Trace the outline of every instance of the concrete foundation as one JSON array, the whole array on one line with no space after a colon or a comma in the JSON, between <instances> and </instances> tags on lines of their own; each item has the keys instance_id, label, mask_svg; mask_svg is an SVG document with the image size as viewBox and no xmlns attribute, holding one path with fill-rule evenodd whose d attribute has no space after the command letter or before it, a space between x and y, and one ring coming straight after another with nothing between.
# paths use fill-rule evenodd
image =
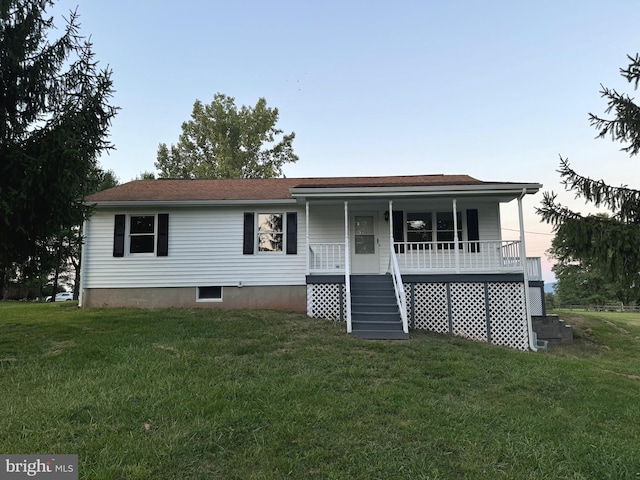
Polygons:
<instances>
[{"instance_id":1,"label":"concrete foundation","mask_svg":"<svg viewBox=\"0 0 640 480\"><path fill-rule=\"evenodd\" d=\"M119 288L85 289L82 298L82 307L126 307L149 308L255 308L274 309L306 313L306 299L307 293L305 284L293 286L226 286L222 288L222 299L214 301L196 301L197 287L134 288Z\"/></svg>"}]
</instances>

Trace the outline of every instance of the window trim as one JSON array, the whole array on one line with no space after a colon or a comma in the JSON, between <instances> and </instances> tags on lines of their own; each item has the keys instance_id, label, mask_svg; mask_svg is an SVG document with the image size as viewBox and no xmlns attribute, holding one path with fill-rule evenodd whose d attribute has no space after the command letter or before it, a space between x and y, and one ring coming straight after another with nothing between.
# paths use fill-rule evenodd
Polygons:
<instances>
[{"instance_id":1,"label":"window trim","mask_svg":"<svg viewBox=\"0 0 640 480\"><path fill-rule=\"evenodd\" d=\"M461 211L457 211L456 214L457 219L453 219L453 211L441 211L439 212L433 212L435 220L433 232L435 233L435 240L434 241L438 250L454 250L456 241L456 233L459 232L458 239L458 249L462 249L461 243L464 242L465 234L465 229L463 223L463 216ZM452 217L452 226L457 223L458 230L453 229L439 230L438 228L438 214L450 214ZM438 240L438 232L446 233L453 233L453 238L450 240Z\"/></svg>"},{"instance_id":2,"label":"window trim","mask_svg":"<svg viewBox=\"0 0 640 480\"><path fill-rule=\"evenodd\" d=\"M209 285L205 286L196 286L196 302L199 303L205 302L214 303L219 303L223 302L224 294L224 287L220 285ZM220 288L220 298L200 298L200 288Z\"/></svg>"},{"instance_id":3,"label":"window trim","mask_svg":"<svg viewBox=\"0 0 640 480\"><path fill-rule=\"evenodd\" d=\"M128 256L157 256L158 223L157 218L158 214L145 214L129 213L127 215L127 219L125 227L125 254ZM131 222L133 217L153 217L153 234L148 233L138 234L131 234ZM150 236L153 235L153 252L131 252L131 236Z\"/></svg>"},{"instance_id":4,"label":"window trim","mask_svg":"<svg viewBox=\"0 0 640 480\"><path fill-rule=\"evenodd\" d=\"M455 242L454 240L438 241L438 232L454 232L455 239L455 230L438 230L438 222L437 217L439 213L447 213L453 215L453 211L446 211L433 209L428 211L403 211L403 233L405 243L416 243L408 241L408 235L409 231L407 223L409 214L419 214L431 216L431 229L425 229L424 232L431 232L431 241L427 242L417 242L427 245L429 249L446 250L453 249ZM458 236L459 248L462 248L461 243L464 242L468 234L466 222L466 215L461 211L455 212L459 218L457 223L459 236ZM468 208L463 211L468 211Z\"/></svg>"},{"instance_id":5,"label":"window trim","mask_svg":"<svg viewBox=\"0 0 640 480\"><path fill-rule=\"evenodd\" d=\"M286 248L287 217L286 212L278 211L267 212L261 211L255 213L255 223L254 246L254 251L259 255L276 255L285 254ZM260 215L280 215L282 219L282 231L260 232ZM260 236L269 234L282 235L282 248L279 250L260 250Z\"/></svg>"},{"instance_id":6,"label":"window trim","mask_svg":"<svg viewBox=\"0 0 640 480\"><path fill-rule=\"evenodd\" d=\"M242 251L243 255L277 255L281 254L286 255L297 255L299 241L298 236L300 232L298 226L298 218L299 212L295 211L245 211L243 215L243 224ZM259 225L260 215L281 215L282 219L282 232L271 232L282 235L282 249L274 251L264 250L260 250L260 235L268 232L260 232Z\"/></svg>"},{"instance_id":7,"label":"window trim","mask_svg":"<svg viewBox=\"0 0 640 480\"><path fill-rule=\"evenodd\" d=\"M118 213L114 214L113 245L113 249L112 256L116 258L129 257L143 257L147 256L164 257L169 256L169 213L150 212L138 212ZM131 233L132 219L136 217L153 217L153 233L147 232ZM132 237L145 236L153 237L153 251L139 252L131 252Z\"/></svg>"}]
</instances>

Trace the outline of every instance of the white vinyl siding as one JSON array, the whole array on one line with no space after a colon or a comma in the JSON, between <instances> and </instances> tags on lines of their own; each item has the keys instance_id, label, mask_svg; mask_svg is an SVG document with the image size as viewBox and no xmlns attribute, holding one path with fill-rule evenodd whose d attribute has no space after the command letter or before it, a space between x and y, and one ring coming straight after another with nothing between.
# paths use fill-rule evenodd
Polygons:
<instances>
[{"instance_id":1,"label":"white vinyl siding","mask_svg":"<svg viewBox=\"0 0 640 480\"><path fill-rule=\"evenodd\" d=\"M344 204L318 205L311 203L310 208L309 221L310 243L339 243L344 242L345 235L344 216Z\"/></svg>"},{"instance_id":2,"label":"white vinyl siding","mask_svg":"<svg viewBox=\"0 0 640 480\"><path fill-rule=\"evenodd\" d=\"M243 255L243 214L251 208L233 207L212 208L197 208L163 209L169 216L169 248L167 257L131 256L120 258L112 256L113 242L114 216L122 211L108 210L97 210L87 223L85 252L83 269L85 273L84 288L113 288L220 285L225 286L246 285L305 285L306 259L302 250L296 255ZM298 245L304 244L304 209L288 205L275 207L274 211L296 211L298 215ZM133 215L150 215L156 212L149 210L137 210L126 213Z\"/></svg>"},{"instance_id":3,"label":"white vinyl siding","mask_svg":"<svg viewBox=\"0 0 640 480\"><path fill-rule=\"evenodd\" d=\"M479 203L470 208L478 208L478 214L479 236L480 240L502 240L499 215L500 215L499 204L497 203ZM513 235L510 239L517 239L520 235L515 231ZM467 222L463 215L463 221Z\"/></svg>"},{"instance_id":4,"label":"white vinyl siding","mask_svg":"<svg viewBox=\"0 0 640 480\"><path fill-rule=\"evenodd\" d=\"M249 206L217 207L163 208L161 212L169 214L168 256L134 255L113 257L114 219L116 214L139 215L156 215L159 209L97 209L86 225L86 241L83 260L83 288L184 287L195 287L204 286L223 286L305 285L306 281L306 223L304 206L288 204L277 204L262 208ZM297 212L297 254L243 254L244 212ZM344 204L316 204L310 203L310 243L344 243ZM498 202L485 201L458 201L458 210L462 215L463 240L466 240L466 208L478 209L480 240L501 240ZM349 203L349 212L366 211L376 214L380 259L380 272L387 271L389 263L389 224L384 218L389 203L378 202L374 205ZM425 202L396 201L392 209L406 212L445 211L452 209L451 201Z\"/></svg>"}]
</instances>

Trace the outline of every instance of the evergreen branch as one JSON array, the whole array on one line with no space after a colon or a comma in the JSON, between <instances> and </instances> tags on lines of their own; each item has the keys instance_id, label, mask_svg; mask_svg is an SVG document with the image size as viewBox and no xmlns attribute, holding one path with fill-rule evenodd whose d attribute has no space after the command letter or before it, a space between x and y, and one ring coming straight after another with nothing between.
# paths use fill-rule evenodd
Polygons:
<instances>
[{"instance_id":1,"label":"evergreen branch","mask_svg":"<svg viewBox=\"0 0 640 480\"><path fill-rule=\"evenodd\" d=\"M640 78L640 54L636 54L635 58L628 55L627 56L631 63L629 65L626 69L620 69L621 75L627 79L630 83L634 83L634 88L637 89Z\"/></svg>"},{"instance_id":2,"label":"evergreen branch","mask_svg":"<svg viewBox=\"0 0 640 480\"><path fill-rule=\"evenodd\" d=\"M539 208L536 207L536 213L542 217L543 221L553 226L554 232L565 222L573 220L578 220L584 218L579 213L575 212L564 206L556 202L557 195L553 192L544 192L543 195L542 206Z\"/></svg>"},{"instance_id":3,"label":"evergreen branch","mask_svg":"<svg viewBox=\"0 0 640 480\"><path fill-rule=\"evenodd\" d=\"M603 138L610 136L612 141L618 141L628 143L628 145L620 149L626 152L633 156L640 152L640 107L634 103L634 99L625 94L620 94L616 90L607 88L603 86L601 92L601 96L609 99L605 113L609 114L613 112L616 115L614 119L603 118L589 112L590 124L595 127L598 131L596 138ZM637 76L634 81L638 81Z\"/></svg>"},{"instance_id":4,"label":"evergreen branch","mask_svg":"<svg viewBox=\"0 0 640 480\"><path fill-rule=\"evenodd\" d=\"M597 207L605 207L613 213L613 217L622 222L627 223L640 223L640 191L623 186L615 187L608 185L602 180L594 180L589 177L581 176L570 167L568 161L560 157L561 163L559 171L562 178L561 182L567 191L575 191L575 198L584 198L587 202L591 202Z\"/></svg>"}]
</instances>

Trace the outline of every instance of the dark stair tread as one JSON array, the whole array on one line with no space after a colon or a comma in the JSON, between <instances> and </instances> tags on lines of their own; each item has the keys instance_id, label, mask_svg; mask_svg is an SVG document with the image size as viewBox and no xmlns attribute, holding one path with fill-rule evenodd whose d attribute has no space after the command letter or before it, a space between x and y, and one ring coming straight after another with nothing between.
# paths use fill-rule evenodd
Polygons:
<instances>
[{"instance_id":1,"label":"dark stair tread","mask_svg":"<svg viewBox=\"0 0 640 480\"><path fill-rule=\"evenodd\" d=\"M363 339L407 340L410 336L403 331L401 317L391 276L387 275L359 275L351 277L351 306L352 336Z\"/></svg>"},{"instance_id":2,"label":"dark stair tread","mask_svg":"<svg viewBox=\"0 0 640 480\"><path fill-rule=\"evenodd\" d=\"M409 334L403 332L402 330L398 331L385 331L367 330L360 330L356 331L352 331L351 335L358 338L365 339L395 340L409 340Z\"/></svg>"}]
</instances>

